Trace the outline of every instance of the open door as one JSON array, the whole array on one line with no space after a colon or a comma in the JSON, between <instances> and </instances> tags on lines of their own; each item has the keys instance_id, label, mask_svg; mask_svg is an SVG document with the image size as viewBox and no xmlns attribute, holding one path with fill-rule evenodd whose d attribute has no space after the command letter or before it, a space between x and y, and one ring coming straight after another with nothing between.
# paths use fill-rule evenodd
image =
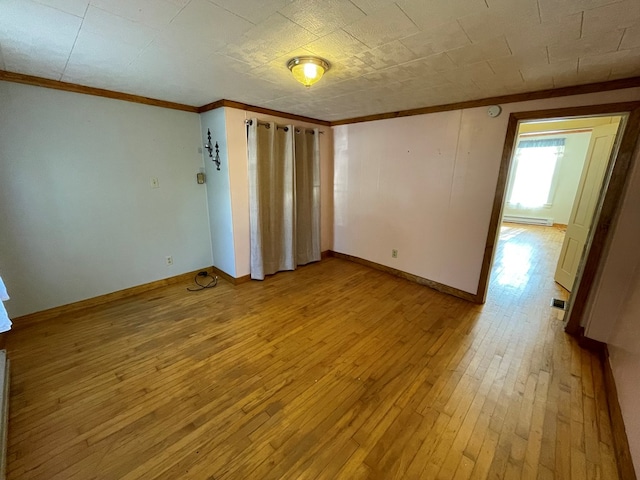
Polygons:
<instances>
[{"instance_id":1,"label":"open door","mask_svg":"<svg viewBox=\"0 0 640 480\"><path fill-rule=\"evenodd\" d=\"M587 241L603 182L618 129L619 123L597 126L592 130L592 134L575 199L573 205L555 274L554 279L568 291L572 290L585 245Z\"/></svg>"}]
</instances>

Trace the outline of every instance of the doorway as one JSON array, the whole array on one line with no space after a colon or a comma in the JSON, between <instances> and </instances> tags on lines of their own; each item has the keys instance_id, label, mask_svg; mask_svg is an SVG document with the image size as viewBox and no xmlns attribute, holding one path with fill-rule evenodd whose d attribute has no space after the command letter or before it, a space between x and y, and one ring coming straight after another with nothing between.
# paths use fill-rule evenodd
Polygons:
<instances>
[{"instance_id":1,"label":"doorway","mask_svg":"<svg viewBox=\"0 0 640 480\"><path fill-rule=\"evenodd\" d=\"M582 254L608 169L610 158L620 131L624 128L625 116L602 116L528 121L519 124L503 210L502 226L513 224L539 225L538 230L554 227L563 240L560 252L555 252L556 264L550 276L568 292L572 292Z\"/></svg>"},{"instance_id":2,"label":"doorway","mask_svg":"<svg viewBox=\"0 0 640 480\"><path fill-rule=\"evenodd\" d=\"M597 215L590 217L596 219L589 229L583 250L578 252L574 244L571 251L572 259L577 265L575 279L571 287L572 291L565 321L565 330L569 333L576 335L580 333L582 319L598 266L602 258L611 223L617 210L624 186L627 173L631 165L631 158L640 129L640 102L630 102L622 104L615 104L531 112L512 113L510 116L496 191L485 251L485 255L480 278L480 284L477 296L479 301L485 301L487 293L491 268L497 244L504 207L507 199L507 188L512 168L513 154L516 150L520 125L547 122L552 119L561 120L577 120L591 117L624 116L626 120L625 125L621 128L604 174L603 186L595 200L590 201Z\"/></svg>"}]
</instances>

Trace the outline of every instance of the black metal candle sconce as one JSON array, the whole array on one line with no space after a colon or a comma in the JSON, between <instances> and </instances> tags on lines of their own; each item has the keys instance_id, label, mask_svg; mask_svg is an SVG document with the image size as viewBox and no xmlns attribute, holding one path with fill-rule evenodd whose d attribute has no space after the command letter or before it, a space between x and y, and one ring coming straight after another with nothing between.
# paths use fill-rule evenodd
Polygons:
<instances>
[{"instance_id":1,"label":"black metal candle sconce","mask_svg":"<svg viewBox=\"0 0 640 480\"><path fill-rule=\"evenodd\" d=\"M207 137L208 141L205 145L205 149L209 152L209 156L216 165L218 171L220 169L220 164L219 147L217 141L214 148L212 146L210 128L207 132ZM215 147L215 157L213 155L213 151Z\"/></svg>"}]
</instances>

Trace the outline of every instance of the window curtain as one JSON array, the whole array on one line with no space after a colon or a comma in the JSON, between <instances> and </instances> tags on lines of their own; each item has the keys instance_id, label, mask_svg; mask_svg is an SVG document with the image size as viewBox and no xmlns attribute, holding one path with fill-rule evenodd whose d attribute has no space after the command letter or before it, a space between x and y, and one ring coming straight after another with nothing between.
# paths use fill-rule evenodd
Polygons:
<instances>
[{"instance_id":1,"label":"window curtain","mask_svg":"<svg viewBox=\"0 0 640 480\"><path fill-rule=\"evenodd\" d=\"M279 126L273 122L265 123L253 118L248 127L248 154L250 218L250 278L261 280L266 276L283 270L293 270L299 265L320 260L320 196L318 131L313 132L291 126Z\"/></svg>"},{"instance_id":2,"label":"window curtain","mask_svg":"<svg viewBox=\"0 0 640 480\"><path fill-rule=\"evenodd\" d=\"M320 182L319 159L319 130L296 129L294 139L295 148L296 210L296 263L301 265L320 260L321 256L320 245Z\"/></svg>"}]
</instances>

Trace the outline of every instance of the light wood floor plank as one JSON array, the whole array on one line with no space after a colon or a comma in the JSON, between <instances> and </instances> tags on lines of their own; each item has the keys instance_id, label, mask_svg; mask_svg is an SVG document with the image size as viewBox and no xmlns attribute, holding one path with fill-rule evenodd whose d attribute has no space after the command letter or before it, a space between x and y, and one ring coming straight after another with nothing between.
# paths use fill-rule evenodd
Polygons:
<instances>
[{"instance_id":1,"label":"light wood floor plank","mask_svg":"<svg viewBox=\"0 0 640 480\"><path fill-rule=\"evenodd\" d=\"M236 287L222 280L216 288L191 294L179 283L54 318L9 333L6 346L12 362L8 459L8 480L315 479L599 479L618 478L600 360L563 333L561 322L549 304L551 297L567 298L567 293L551 280L564 234L556 228L506 224L502 227L486 305L475 305L348 261L330 259Z\"/></svg>"}]
</instances>

